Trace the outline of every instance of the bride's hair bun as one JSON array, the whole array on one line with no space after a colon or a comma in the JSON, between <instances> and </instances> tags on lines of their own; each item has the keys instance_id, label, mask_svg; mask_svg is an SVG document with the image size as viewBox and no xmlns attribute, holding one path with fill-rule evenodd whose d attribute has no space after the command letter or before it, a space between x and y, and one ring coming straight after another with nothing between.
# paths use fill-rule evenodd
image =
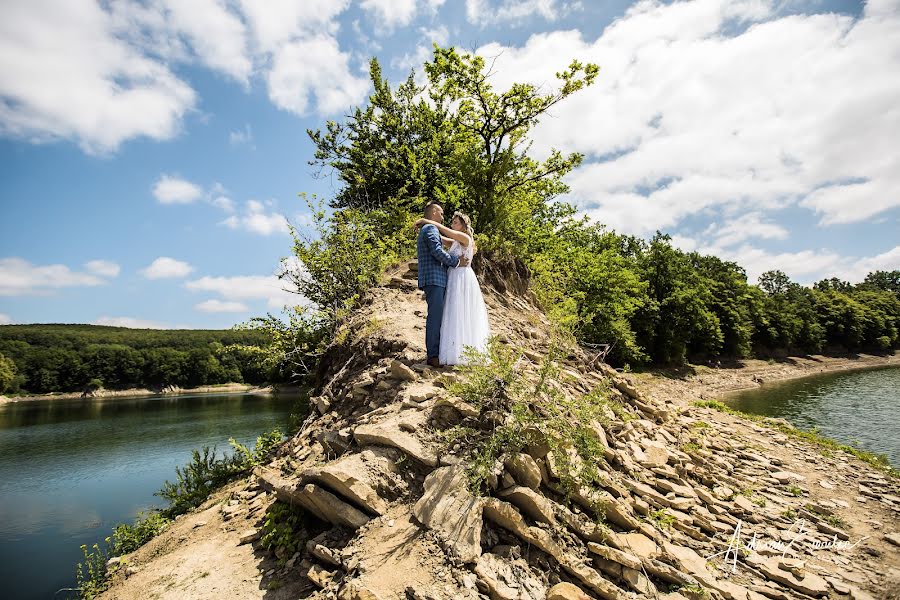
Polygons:
<instances>
[{"instance_id":1,"label":"bride's hair bun","mask_svg":"<svg viewBox=\"0 0 900 600\"><path fill-rule=\"evenodd\" d=\"M474 240L474 231L471 225L471 221L470 217L466 214L457 210L453 215L451 219L451 226L454 219L459 218L464 224L466 229L466 233Z\"/></svg>"}]
</instances>

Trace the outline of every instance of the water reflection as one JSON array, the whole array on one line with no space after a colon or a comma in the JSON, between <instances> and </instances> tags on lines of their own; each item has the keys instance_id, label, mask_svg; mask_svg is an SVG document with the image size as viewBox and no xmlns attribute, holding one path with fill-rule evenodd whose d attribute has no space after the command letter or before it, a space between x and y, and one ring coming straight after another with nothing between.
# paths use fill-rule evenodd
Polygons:
<instances>
[{"instance_id":1,"label":"water reflection","mask_svg":"<svg viewBox=\"0 0 900 600\"><path fill-rule=\"evenodd\" d=\"M805 429L818 427L823 435L865 450L886 455L893 465L900 465L900 421L897 417L898 400L900 400L900 368L890 367L868 370L820 375L781 383L765 384L758 389L735 393L726 398L727 404L741 411L786 419L796 426Z\"/></svg>"},{"instance_id":2,"label":"water reflection","mask_svg":"<svg viewBox=\"0 0 900 600\"><path fill-rule=\"evenodd\" d=\"M58 588L74 586L74 566L81 557L79 545L102 541L116 523L133 520L137 513L163 504L154 494L166 479L175 479L175 467L188 461L192 449L207 446L230 452L229 436L251 446L258 434L279 426L284 431L295 396L266 396L240 394L95 399L41 400L0 405L0 578L5 598L50 598Z\"/></svg>"}]
</instances>

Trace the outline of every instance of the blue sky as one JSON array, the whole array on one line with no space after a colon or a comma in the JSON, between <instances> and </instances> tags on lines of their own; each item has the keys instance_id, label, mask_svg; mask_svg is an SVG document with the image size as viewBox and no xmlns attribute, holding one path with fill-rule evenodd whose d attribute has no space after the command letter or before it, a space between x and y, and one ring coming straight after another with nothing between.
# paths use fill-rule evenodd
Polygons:
<instances>
[{"instance_id":1,"label":"blue sky","mask_svg":"<svg viewBox=\"0 0 900 600\"><path fill-rule=\"evenodd\" d=\"M681 248L714 253L745 265L752 279L769 268L780 268L804 284L832 275L859 281L870 269L900 269L900 76L900 1L808 2L696 0L674 3L535 0L339 0L335 1L209 0L13 0L0 5L0 323L69 322L169 327L227 327L295 300L273 276L291 244L284 222L303 224L307 208L297 193L333 194L330 180L314 178L307 130L339 118L368 95L367 61L376 55L394 82L427 57L432 40L497 57L496 86L524 80L552 87L555 73L575 57L602 66L597 85L556 107L534 132L536 156L555 148L584 152L585 164L567 178L573 190L567 198L584 213L620 231L649 237L657 228L670 233Z\"/></svg>"}]
</instances>

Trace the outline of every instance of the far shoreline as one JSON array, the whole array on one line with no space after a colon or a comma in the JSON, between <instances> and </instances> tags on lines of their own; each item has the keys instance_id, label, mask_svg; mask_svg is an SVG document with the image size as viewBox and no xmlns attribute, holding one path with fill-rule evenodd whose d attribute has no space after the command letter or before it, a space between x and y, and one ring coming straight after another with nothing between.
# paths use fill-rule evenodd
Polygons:
<instances>
[{"instance_id":1,"label":"far shoreline","mask_svg":"<svg viewBox=\"0 0 900 600\"><path fill-rule=\"evenodd\" d=\"M651 369L631 374L634 379L642 385L647 392L661 400L671 400L685 406L696 400L719 400L724 402L734 393L759 388L765 385L833 373L858 371L876 368L900 367L900 351L885 355L857 354L841 356L812 355L784 357L772 360L755 359L736 360L723 366L690 365L677 369Z\"/></svg>"},{"instance_id":2,"label":"far shoreline","mask_svg":"<svg viewBox=\"0 0 900 600\"><path fill-rule=\"evenodd\" d=\"M301 386L273 384L259 386L251 384L235 383L231 383L185 388L170 386L157 390L142 388L129 388L121 390L112 390L102 389L95 393L86 394L82 392L53 392L45 394L36 394L25 396L15 396L11 397L0 395L0 404L46 400L89 399L100 399L131 398L149 396L173 396L193 394L238 393L261 395L273 395L281 393L298 393L302 391Z\"/></svg>"}]
</instances>

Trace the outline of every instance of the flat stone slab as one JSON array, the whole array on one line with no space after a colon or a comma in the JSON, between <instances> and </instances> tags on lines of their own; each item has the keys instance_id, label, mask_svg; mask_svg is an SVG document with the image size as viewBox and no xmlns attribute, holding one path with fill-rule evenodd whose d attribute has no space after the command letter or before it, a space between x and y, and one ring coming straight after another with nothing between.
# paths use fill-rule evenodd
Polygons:
<instances>
[{"instance_id":1,"label":"flat stone slab","mask_svg":"<svg viewBox=\"0 0 900 600\"><path fill-rule=\"evenodd\" d=\"M379 445L393 447L398 449L417 461L428 466L438 467L438 457L436 451L424 444L413 434L400 428L401 417L397 415L381 423L356 426L353 434L358 444L362 446ZM425 419L421 412L413 411L406 411L406 413L415 413L415 415L404 415L403 419L407 428L411 425L419 424L424 427ZM421 423L417 420L421 418ZM410 423L411 418L414 422Z\"/></svg>"},{"instance_id":2,"label":"flat stone slab","mask_svg":"<svg viewBox=\"0 0 900 600\"><path fill-rule=\"evenodd\" d=\"M467 486L468 481L463 467L455 465L436 469L425 478L424 485L424 494L413 507L413 515L419 523L440 533L455 554L465 563L475 562L481 555L482 506L481 500L472 495Z\"/></svg>"},{"instance_id":3,"label":"flat stone slab","mask_svg":"<svg viewBox=\"0 0 900 600\"><path fill-rule=\"evenodd\" d=\"M325 465L304 470L301 474L305 482L320 484L361 508L378 516L387 512L388 502L379 495L375 488L391 485L389 473L396 473L396 467L393 461L388 455L389 450L375 449L366 450L357 454L348 455Z\"/></svg>"}]
</instances>

